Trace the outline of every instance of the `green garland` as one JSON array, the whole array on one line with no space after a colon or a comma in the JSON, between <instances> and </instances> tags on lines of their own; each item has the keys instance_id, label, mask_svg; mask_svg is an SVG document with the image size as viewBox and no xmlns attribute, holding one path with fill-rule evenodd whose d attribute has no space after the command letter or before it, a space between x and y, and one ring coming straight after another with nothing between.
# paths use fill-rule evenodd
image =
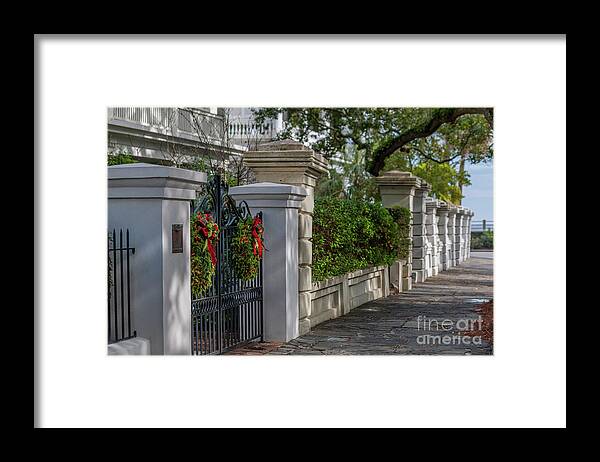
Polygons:
<instances>
[{"instance_id":1,"label":"green garland","mask_svg":"<svg viewBox=\"0 0 600 462\"><path fill-rule=\"evenodd\" d=\"M191 218L191 282L192 296L198 298L212 286L216 267L215 245L218 240L219 229L209 213L199 213Z\"/></svg>"},{"instance_id":2,"label":"green garland","mask_svg":"<svg viewBox=\"0 0 600 462\"><path fill-rule=\"evenodd\" d=\"M263 235L264 231L261 218L258 216L239 220L236 231L233 237L232 244L233 255L232 262L236 273L242 280L247 281L254 279L258 274L260 261L262 258L264 247Z\"/></svg>"}]
</instances>

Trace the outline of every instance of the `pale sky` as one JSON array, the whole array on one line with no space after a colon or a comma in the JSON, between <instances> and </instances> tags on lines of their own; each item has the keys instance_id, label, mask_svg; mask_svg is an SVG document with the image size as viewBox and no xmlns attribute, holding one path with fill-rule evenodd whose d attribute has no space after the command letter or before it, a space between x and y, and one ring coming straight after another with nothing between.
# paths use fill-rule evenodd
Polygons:
<instances>
[{"instance_id":1,"label":"pale sky","mask_svg":"<svg viewBox=\"0 0 600 462\"><path fill-rule=\"evenodd\" d=\"M475 222L484 219L489 221L493 220L493 162L487 162L474 165L470 164L466 167L470 174L471 186L467 186L463 190L464 197L462 201L462 205L471 209L475 212L473 219Z\"/></svg>"}]
</instances>

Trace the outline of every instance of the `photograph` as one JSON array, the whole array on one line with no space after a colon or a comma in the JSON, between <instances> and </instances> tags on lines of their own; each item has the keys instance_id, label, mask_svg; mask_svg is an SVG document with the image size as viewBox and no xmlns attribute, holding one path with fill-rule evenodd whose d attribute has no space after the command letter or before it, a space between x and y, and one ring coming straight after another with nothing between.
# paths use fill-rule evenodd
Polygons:
<instances>
[{"instance_id":1,"label":"photograph","mask_svg":"<svg viewBox=\"0 0 600 462\"><path fill-rule=\"evenodd\" d=\"M108 213L107 262L108 355L493 355L493 108L439 107L108 107L107 134Z\"/></svg>"},{"instance_id":2,"label":"photograph","mask_svg":"<svg viewBox=\"0 0 600 462\"><path fill-rule=\"evenodd\" d=\"M566 428L566 34L34 34L34 428L199 429L334 429ZM530 233L538 223L550 223L543 233ZM480 395L486 398L482 409L471 407Z\"/></svg>"}]
</instances>

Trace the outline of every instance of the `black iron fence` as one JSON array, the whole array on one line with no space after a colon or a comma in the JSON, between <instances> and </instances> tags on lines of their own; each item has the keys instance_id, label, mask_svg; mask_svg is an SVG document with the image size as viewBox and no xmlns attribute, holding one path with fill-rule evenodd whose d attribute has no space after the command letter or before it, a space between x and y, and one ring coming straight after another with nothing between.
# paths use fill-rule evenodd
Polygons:
<instances>
[{"instance_id":1,"label":"black iron fence","mask_svg":"<svg viewBox=\"0 0 600 462\"><path fill-rule=\"evenodd\" d=\"M114 228L108 235L108 343L112 343L137 336L133 326L131 311L131 284L130 255L135 254L135 248L130 246L130 236L129 229L125 229L125 240L122 228L118 234Z\"/></svg>"},{"instance_id":2,"label":"black iron fence","mask_svg":"<svg viewBox=\"0 0 600 462\"><path fill-rule=\"evenodd\" d=\"M477 232L492 231L492 233L494 228L494 224L493 220L479 220L475 221L471 221L471 232Z\"/></svg>"},{"instance_id":3,"label":"black iron fence","mask_svg":"<svg viewBox=\"0 0 600 462\"><path fill-rule=\"evenodd\" d=\"M210 288L198 298L192 297L192 355L220 354L253 340L263 339L263 268L261 259L257 275L252 280L243 280L236 272L233 264L232 241L239 221L252 215L245 201L236 206L234 201L228 194L228 187L217 174L209 183L204 197L192 205L192 214L209 212L218 225L220 231L216 249L216 269Z\"/></svg>"}]
</instances>

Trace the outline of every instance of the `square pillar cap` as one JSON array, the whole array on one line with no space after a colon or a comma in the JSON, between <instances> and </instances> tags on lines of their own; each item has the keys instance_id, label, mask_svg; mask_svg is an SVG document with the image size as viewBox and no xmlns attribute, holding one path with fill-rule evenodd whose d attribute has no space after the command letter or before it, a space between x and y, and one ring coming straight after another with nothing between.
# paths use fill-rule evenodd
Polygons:
<instances>
[{"instance_id":1,"label":"square pillar cap","mask_svg":"<svg viewBox=\"0 0 600 462\"><path fill-rule=\"evenodd\" d=\"M229 195L237 201L246 201L250 207L289 208L300 208L303 200L308 194L307 189L301 186L287 184L267 182L261 182L247 185L232 187L229 190Z\"/></svg>"},{"instance_id":2,"label":"square pillar cap","mask_svg":"<svg viewBox=\"0 0 600 462\"><path fill-rule=\"evenodd\" d=\"M284 139L282 140L277 140L259 144L257 150L260 151L313 151L308 147L298 141L290 139Z\"/></svg>"},{"instance_id":3,"label":"square pillar cap","mask_svg":"<svg viewBox=\"0 0 600 462\"><path fill-rule=\"evenodd\" d=\"M439 206L440 201L437 200L437 199L429 197L427 197L425 201L426 203L426 210L429 212L434 210L438 208Z\"/></svg>"},{"instance_id":4,"label":"square pillar cap","mask_svg":"<svg viewBox=\"0 0 600 462\"><path fill-rule=\"evenodd\" d=\"M427 182L424 180L420 178L421 182L420 187L416 188L419 190L425 192L423 193L428 193L432 190L432 186Z\"/></svg>"},{"instance_id":5,"label":"square pillar cap","mask_svg":"<svg viewBox=\"0 0 600 462\"><path fill-rule=\"evenodd\" d=\"M116 165L107 167L108 175L108 198L155 198L188 200L195 199L196 192L207 179L207 173L173 167L142 163Z\"/></svg>"},{"instance_id":6,"label":"square pillar cap","mask_svg":"<svg viewBox=\"0 0 600 462\"><path fill-rule=\"evenodd\" d=\"M409 172L405 172L397 170L392 170L383 173L379 176L374 179L377 185L382 186L406 186L410 187L419 188L422 180L418 177Z\"/></svg>"},{"instance_id":7,"label":"square pillar cap","mask_svg":"<svg viewBox=\"0 0 600 462\"><path fill-rule=\"evenodd\" d=\"M438 200L438 211L443 212L448 212L451 206L452 205L446 202L447 201Z\"/></svg>"},{"instance_id":8,"label":"square pillar cap","mask_svg":"<svg viewBox=\"0 0 600 462\"><path fill-rule=\"evenodd\" d=\"M262 144L258 146L258 151L249 151L244 154L243 161L250 168L257 171L266 171L299 172L311 178L316 179L327 171L328 163L327 159L321 154L316 152L299 142L293 140L285 139Z\"/></svg>"}]
</instances>

